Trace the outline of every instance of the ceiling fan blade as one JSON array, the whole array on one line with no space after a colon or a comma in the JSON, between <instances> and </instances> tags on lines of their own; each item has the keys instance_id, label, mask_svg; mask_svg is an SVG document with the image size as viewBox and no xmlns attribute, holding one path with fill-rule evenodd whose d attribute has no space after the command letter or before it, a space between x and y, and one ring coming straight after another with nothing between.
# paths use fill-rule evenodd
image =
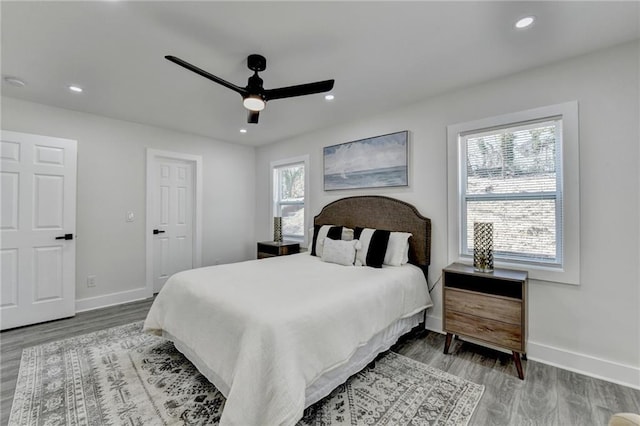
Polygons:
<instances>
[{"instance_id":1,"label":"ceiling fan blade","mask_svg":"<svg viewBox=\"0 0 640 426\"><path fill-rule=\"evenodd\" d=\"M264 91L263 95L266 101L277 99L287 98L307 95L325 92L331 90L334 85L334 80L329 80L286 87L267 90Z\"/></svg>"},{"instance_id":2,"label":"ceiling fan blade","mask_svg":"<svg viewBox=\"0 0 640 426\"><path fill-rule=\"evenodd\" d=\"M259 115L259 111L250 111L249 109L247 119L248 124L249 123L256 124L258 123Z\"/></svg>"},{"instance_id":3,"label":"ceiling fan blade","mask_svg":"<svg viewBox=\"0 0 640 426\"><path fill-rule=\"evenodd\" d=\"M248 93L246 89L233 84L229 82L197 67L179 58L169 55L165 56L165 58L170 61L204 77L219 84L228 88L242 95L242 96L246 96Z\"/></svg>"}]
</instances>

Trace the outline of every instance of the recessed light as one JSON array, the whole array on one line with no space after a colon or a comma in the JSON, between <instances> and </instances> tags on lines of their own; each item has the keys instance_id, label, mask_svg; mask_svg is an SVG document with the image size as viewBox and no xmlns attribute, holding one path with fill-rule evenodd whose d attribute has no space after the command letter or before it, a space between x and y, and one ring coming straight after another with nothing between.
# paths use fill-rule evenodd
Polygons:
<instances>
[{"instance_id":1,"label":"recessed light","mask_svg":"<svg viewBox=\"0 0 640 426\"><path fill-rule=\"evenodd\" d=\"M242 129L239 130L241 134L242 133L247 133L247 129L242 128Z\"/></svg>"},{"instance_id":2,"label":"recessed light","mask_svg":"<svg viewBox=\"0 0 640 426\"><path fill-rule=\"evenodd\" d=\"M532 16L527 16L520 19L515 23L515 27L518 29L523 29L528 27L532 25L536 17Z\"/></svg>"},{"instance_id":3,"label":"recessed light","mask_svg":"<svg viewBox=\"0 0 640 426\"><path fill-rule=\"evenodd\" d=\"M334 100L334 98L335 98L333 94L328 94L324 96L325 100L330 101Z\"/></svg>"},{"instance_id":4,"label":"recessed light","mask_svg":"<svg viewBox=\"0 0 640 426\"><path fill-rule=\"evenodd\" d=\"M17 77L10 76L6 76L5 78L4 76L4 81L11 85L15 87L23 87L27 84L24 81Z\"/></svg>"},{"instance_id":5,"label":"recessed light","mask_svg":"<svg viewBox=\"0 0 640 426\"><path fill-rule=\"evenodd\" d=\"M73 91L74 92L79 93L83 92L83 89L81 87L73 85L69 85L71 86L68 86L69 90Z\"/></svg>"}]
</instances>

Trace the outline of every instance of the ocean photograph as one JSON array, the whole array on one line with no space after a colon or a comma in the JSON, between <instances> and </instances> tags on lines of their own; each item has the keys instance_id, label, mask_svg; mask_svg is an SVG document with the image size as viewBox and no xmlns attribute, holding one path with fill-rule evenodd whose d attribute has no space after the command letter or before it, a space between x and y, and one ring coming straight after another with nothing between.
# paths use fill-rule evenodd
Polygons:
<instances>
[{"instance_id":1,"label":"ocean photograph","mask_svg":"<svg viewBox=\"0 0 640 426\"><path fill-rule=\"evenodd\" d=\"M330 146L324 148L324 191L333 190L401 186L408 186L407 149L408 130L381 136Z\"/></svg>"}]
</instances>

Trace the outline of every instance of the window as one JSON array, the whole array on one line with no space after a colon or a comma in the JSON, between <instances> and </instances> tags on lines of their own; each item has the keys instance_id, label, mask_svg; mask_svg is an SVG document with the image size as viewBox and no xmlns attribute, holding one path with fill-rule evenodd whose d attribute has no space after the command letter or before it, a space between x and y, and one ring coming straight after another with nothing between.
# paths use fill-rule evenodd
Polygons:
<instances>
[{"instance_id":1,"label":"window","mask_svg":"<svg viewBox=\"0 0 640 426\"><path fill-rule=\"evenodd\" d=\"M462 156L460 169L463 186L461 193L461 211L462 253L473 255L473 222L492 222L494 229L494 258L499 259L519 260L555 266L562 264L562 194L560 157L561 135L562 118L556 117L550 120L463 134L460 138Z\"/></svg>"},{"instance_id":2,"label":"window","mask_svg":"<svg viewBox=\"0 0 640 426\"><path fill-rule=\"evenodd\" d=\"M305 157L301 158L276 162L272 163L273 195L273 216L278 216L282 217L282 225L283 239L297 241L303 243L305 242L306 228L306 202L307 180L306 173L308 159Z\"/></svg>"},{"instance_id":3,"label":"window","mask_svg":"<svg viewBox=\"0 0 640 426\"><path fill-rule=\"evenodd\" d=\"M531 278L577 283L578 261L576 257L578 233L574 220L578 221L577 180L572 179L577 172L577 105L573 103L537 109L448 127L450 148L455 151L455 164L450 164L455 172L455 177L450 176L450 200L455 197L451 204L455 207L455 249L454 260L470 261L473 255L473 222L492 222L494 230L493 248L496 266L512 266L521 269L529 269ZM572 178L571 185L564 185L567 168ZM572 194L567 200L567 191Z\"/></svg>"}]
</instances>

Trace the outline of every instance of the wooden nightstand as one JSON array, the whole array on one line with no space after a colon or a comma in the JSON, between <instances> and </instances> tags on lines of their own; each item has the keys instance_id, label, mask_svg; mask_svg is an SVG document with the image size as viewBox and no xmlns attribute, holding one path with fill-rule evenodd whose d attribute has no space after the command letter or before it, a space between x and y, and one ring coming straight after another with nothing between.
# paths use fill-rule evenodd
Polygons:
<instances>
[{"instance_id":1,"label":"wooden nightstand","mask_svg":"<svg viewBox=\"0 0 640 426\"><path fill-rule=\"evenodd\" d=\"M299 243L288 241L276 242L270 241L257 242L257 258L260 259L270 257L287 255L299 253L300 251L300 247Z\"/></svg>"},{"instance_id":2,"label":"wooden nightstand","mask_svg":"<svg viewBox=\"0 0 640 426\"><path fill-rule=\"evenodd\" d=\"M475 272L472 266L454 263L443 269L443 330L447 332L444 353L448 352L452 337L456 335L465 336L512 352L519 378L524 379L520 355L526 360L526 339L527 335L526 312L527 272L514 270L496 269L490 273Z\"/></svg>"}]
</instances>

